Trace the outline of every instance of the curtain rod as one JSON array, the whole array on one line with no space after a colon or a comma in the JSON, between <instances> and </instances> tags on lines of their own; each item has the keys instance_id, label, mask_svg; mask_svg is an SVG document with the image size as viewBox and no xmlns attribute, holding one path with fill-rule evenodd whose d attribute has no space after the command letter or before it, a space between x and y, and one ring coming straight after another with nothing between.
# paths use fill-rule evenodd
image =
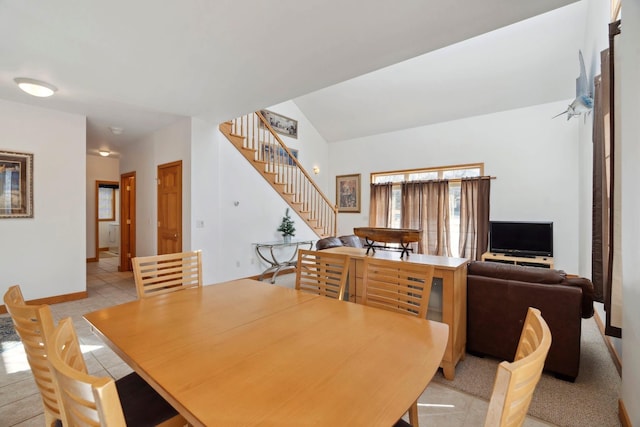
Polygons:
<instances>
[{"instance_id":1,"label":"curtain rod","mask_svg":"<svg viewBox=\"0 0 640 427\"><path fill-rule=\"evenodd\" d=\"M414 183L437 182L460 182L464 180L470 181L471 180L493 180L498 178L494 176L479 176L477 177L454 178L448 179L425 180L405 181L394 182L378 183L371 183L371 185L390 185L406 183Z\"/></svg>"}]
</instances>

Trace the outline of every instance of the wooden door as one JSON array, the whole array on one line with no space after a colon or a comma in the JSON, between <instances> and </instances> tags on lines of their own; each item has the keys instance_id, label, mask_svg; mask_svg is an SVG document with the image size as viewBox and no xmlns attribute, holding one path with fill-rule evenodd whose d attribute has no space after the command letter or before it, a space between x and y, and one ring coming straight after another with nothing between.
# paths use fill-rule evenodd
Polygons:
<instances>
[{"instance_id":1,"label":"wooden door","mask_svg":"<svg viewBox=\"0 0 640 427\"><path fill-rule=\"evenodd\" d=\"M136 185L136 172L132 172L121 175L120 192L120 197L121 201L120 206L121 213L120 218L120 240L121 244L120 251L120 260L119 271L132 271L131 258L136 256Z\"/></svg>"},{"instance_id":2,"label":"wooden door","mask_svg":"<svg viewBox=\"0 0 640 427\"><path fill-rule=\"evenodd\" d=\"M178 161L158 166L158 229L157 233L158 239L158 255L171 253L182 252L182 161Z\"/></svg>"}]
</instances>

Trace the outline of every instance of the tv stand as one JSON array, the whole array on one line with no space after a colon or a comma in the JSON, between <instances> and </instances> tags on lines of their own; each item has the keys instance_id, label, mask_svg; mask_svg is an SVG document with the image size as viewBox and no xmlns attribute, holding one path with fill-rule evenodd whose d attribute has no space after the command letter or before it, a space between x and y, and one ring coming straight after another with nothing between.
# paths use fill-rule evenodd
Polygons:
<instances>
[{"instance_id":1,"label":"tv stand","mask_svg":"<svg viewBox=\"0 0 640 427\"><path fill-rule=\"evenodd\" d=\"M517 256L500 253L490 252L486 252L481 256L482 261L491 262L498 262L517 265L532 266L553 269L554 267L554 262L553 257L539 256Z\"/></svg>"},{"instance_id":2,"label":"tv stand","mask_svg":"<svg viewBox=\"0 0 640 427\"><path fill-rule=\"evenodd\" d=\"M537 257L533 255L526 255L518 254L520 255L508 254L503 254L504 256L508 257L525 258L534 259Z\"/></svg>"}]
</instances>

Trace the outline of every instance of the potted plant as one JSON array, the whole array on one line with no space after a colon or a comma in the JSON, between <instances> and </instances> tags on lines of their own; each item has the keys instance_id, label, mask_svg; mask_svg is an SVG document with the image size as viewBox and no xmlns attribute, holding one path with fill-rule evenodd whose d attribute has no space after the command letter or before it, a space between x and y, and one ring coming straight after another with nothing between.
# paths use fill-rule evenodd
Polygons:
<instances>
[{"instance_id":1,"label":"potted plant","mask_svg":"<svg viewBox=\"0 0 640 427\"><path fill-rule=\"evenodd\" d=\"M287 208L284 216L280 225L277 230L282 233L283 237L285 243L289 243L291 240L291 236L295 236L295 230L294 223L289 214L289 208Z\"/></svg>"}]
</instances>

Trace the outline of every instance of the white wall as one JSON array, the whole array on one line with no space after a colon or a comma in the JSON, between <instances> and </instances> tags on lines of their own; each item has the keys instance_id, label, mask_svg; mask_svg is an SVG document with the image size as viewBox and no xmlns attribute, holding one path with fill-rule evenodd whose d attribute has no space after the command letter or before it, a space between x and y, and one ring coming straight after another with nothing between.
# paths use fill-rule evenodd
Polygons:
<instances>
[{"instance_id":1,"label":"white wall","mask_svg":"<svg viewBox=\"0 0 640 427\"><path fill-rule=\"evenodd\" d=\"M352 234L353 227L368 225L370 173L406 169L485 162L485 174L497 177L491 184L491 220L554 221L554 255L556 267L575 274L578 270L579 213L578 192L579 187L578 120L550 119L556 114L566 109L567 102L559 102L504 112L351 140L329 145L331 176L362 173L362 209L360 214L339 213L338 234Z\"/></svg>"},{"instance_id":2,"label":"white wall","mask_svg":"<svg viewBox=\"0 0 640 427\"><path fill-rule=\"evenodd\" d=\"M622 89L621 102L621 155L622 168L621 172L622 206L622 251L623 299L624 303L622 332L623 336L622 398L633 426L640 426L640 362L640 313L638 309L640 305L640 199L638 191L640 187L640 175L637 168L640 163L640 107L638 103L640 99L640 79L638 71L640 67L640 1L625 1L623 7L622 30L616 50L620 63L620 77Z\"/></svg>"},{"instance_id":3,"label":"white wall","mask_svg":"<svg viewBox=\"0 0 640 427\"><path fill-rule=\"evenodd\" d=\"M288 205L218 129L217 125L213 125L194 118L192 124L192 225L193 249L203 249L203 274L205 283L212 283L260 274L268 265L258 258L253 243L281 240L280 234L276 231ZM269 109L299 121L298 126L299 140L283 137L285 143L300 150L301 163L312 170L314 157L327 160L326 143L315 131L292 103L286 103ZM298 215L290 211L296 227L295 239L316 241L317 237ZM318 161L322 176L325 163Z\"/></svg>"},{"instance_id":4,"label":"white wall","mask_svg":"<svg viewBox=\"0 0 640 427\"><path fill-rule=\"evenodd\" d=\"M119 159L112 157L103 157L95 155L86 155L86 250L86 258L94 258L97 256L95 252L96 244L96 233L95 228L96 208L96 181L119 181Z\"/></svg>"},{"instance_id":5,"label":"white wall","mask_svg":"<svg viewBox=\"0 0 640 427\"><path fill-rule=\"evenodd\" d=\"M219 131L217 125L193 118L191 129L191 156L192 168L191 172L192 188L191 221L192 227L191 232L192 250L200 249L203 253L203 283L218 283L218 265L224 257L225 250L220 237L220 215L219 156L219 147L224 137Z\"/></svg>"},{"instance_id":6,"label":"white wall","mask_svg":"<svg viewBox=\"0 0 640 427\"><path fill-rule=\"evenodd\" d=\"M328 172L329 168L328 151L328 147L326 142L311 123L293 101L289 101L267 108L270 111L280 114L298 121L298 139L279 134L278 135L288 147L299 150L299 161L321 190L328 196L331 192L335 192L335 181L330 182ZM313 167L318 167L320 171L319 174L314 174Z\"/></svg>"},{"instance_id":7,"label":"white wall","mask_svg":"<svg viewBox=\"0 0 640 427\"><path fill-rule=\"evenodd\" d=\"M253 243L275 241L283 239L277 229L288 206L284 201L258 172L254 169L234 146L226 138L220 144L219 180L220 184L220 241L225 255L220 258L218 268L219 279L225 280L259 274L267 267L258 260ZM290 210L296 228L295 239L317 240L317 236L313 232L296 213ZM233 202L238 202L237 207Z\"/></svg>"},{"instance_id":8,"label":"white wall","mask_svg":"<svg viewBox=\"0 0 640 427\"><path fill-rule=\"evenodd\" d=\"M0 100L0 126L2 138L0 150L34 153L34 219L0 219L0 234L2 241L0 248L0 268L3 284L0 290L3 294L10 285L19 284L27 300L86 291L86 187L86 160L85 156L86 120L84 116L59 112Z\"/></svg>"},{"instance_id":9,"label":"white wall","mask_svg":"<svg viewBox=\"0 0 640 427\"><path fill-rule=\"evenodd\" d=\"M120 165L120 173L136 171L137 185L137 256L156 254L156 235L157 207L156 180L157 164L183 159L183 216L184 230L183 249L201 249L203 253L203 279L206 284L259 274L268 266L257 257L253 243L282 239L276 230L288 206L264 179L220 132L217 125L195 118L190 118L178 122L124 149ZM302 164L310 170L317 164L321 168L320 181L328 168L326 143L291 101L269 109L299 121L298 130L301 139L281 138L292 147L299 149ZM317 241L317 235L291 210L297 231L294 238ZM327 187L328 180L324 177L324 184L320 182L320 187Z\"/></svg>"},{"instance_id":10,"label":"white wall","mask_svg":"<svg viewBox=\"0 0 640 427\"><path fill-rule=\"evenodd\" d=\"M183 217L182 242L183 250L189 250L191 246L191 213L190 209L191 201L191 118L185 118L138 141L122 149L120 165L120 173L136 172L136 255L141 256L155 255L157 251L157 166L180 160L182 161L182 193Z\"/></svg>"}]
</instances>

